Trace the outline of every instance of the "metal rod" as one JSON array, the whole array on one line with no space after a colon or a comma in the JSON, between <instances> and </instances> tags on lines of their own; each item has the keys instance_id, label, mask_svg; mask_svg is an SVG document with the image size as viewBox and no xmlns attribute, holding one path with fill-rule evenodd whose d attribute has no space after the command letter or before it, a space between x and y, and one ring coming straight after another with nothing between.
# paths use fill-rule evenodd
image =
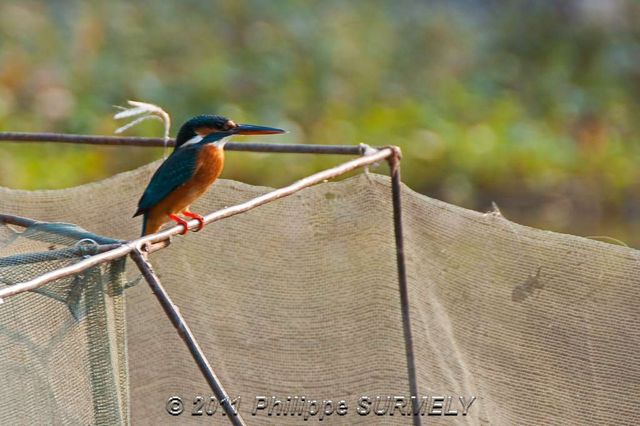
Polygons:
<instances>
[{"instance_id":1,"label":"metal rod","mask_svg":"<svg viewBox=\"0 0 640 426\"><path fill-rule=\"evenodd\" d=\"M23 227L27 228L28 227L38 223L38 222L32 219L27 218L19 216L4 214L0 214L0 223L5 223Z\"/></svg>"},{"instance_id":2,"label":"metal rod","mask_svg":"<svg viewBox=\"0 0 640 426\"><path fill-rule=\"evenodd\" d=\"M190 328L181 314L178 308L173 302L159 280L151 265L139 250L135 248L130 255L136 264L157 298L166 314L169 318L188 348L191 354L211 388L215 396L233 425L244 426L245 423L238 411L235 409L229 396L224 389L192 332Z\"/></svg>"},{"instance_id":3,"label":"metal rod","mask_svg":"<svg viewBox=\"0 0 640 426\"><path fill-rule=\"evenodd\" d=\"M402 217L401 200L400 157L401 156L399 148L393 147L394 154L388 158L390 168L392 184L392 193L393 215L397 265L400 299L407 365L410 393L411 396L415 396L419 400L412 332L410 318L410 308L408 296L408 290L404 248ZM414 426L421 426L421 417L413 412L413 422Z\"/></svg>"},{"instance_id":4,"label":"metal rod","mask_svg":"<svg viewBox=\"0 0 640 426\"><path fill-rule=\"evenodd\" d=\"M19 216L6 214L0 214L0 223L9 224L27 228L36 225L40 225L47 226L41 231L51 234L55 234L78 240L89 239L100 245L121 244L125 242L125 241L108 238L103 236L97 235L78 227L74 224L50 222L43 222ZM46 239L42 239L42 241L47 241Z\"/></svg>"},{"instance_id":5,"label":"metal rod","mask_svg":"<svg viewBox=\"0 0 640 426\"><path fill-rule=\"evenodd\" d=\"M138 137L123 137L113 136L91 135L64 134L60 133L47 133L43 132L39 133L23 132L0 132L0 140L11 142L51 142L81 144L102 145L124 145L139 146L164 147L164 139L160 138ZM168 143L169 146L174 146L175 142L172 138Z\"/></svg>"},{"instance_id":6,"label":"metal rod","mask_svg":"<svg viewBox=\"0 0 640 426\"><path fill-rule=\"evenodd\" d=\"M50 142L97 145L118 146L165 147L164 139L160 138L138 137L125 137L111 136L44 133L0 132L0 141L15 142ZM303 144L281 144L259 143L227 143L224 150L235 151L268 152L275 153L303 153L349 155L363 155L363 147L359 145L325 145ZM175 146L175 139L170 139L166 146Z\"/></svg>"},{"instance_id":7,"label":"metal rod","mask_svg":"<svg viewBox=\"0 0 640 426\"><path fill-rule=\"evenodd\" d=\"M357 168L380 162L394 154L394 148L383 148L371 154L354 159L332 168L314 174L297 181L290 185L267 193L243 203L216 211L204 217L206 224L226 218L252 209L269 202L288 196L305 188L348 172ZM78 273L95 265L119 258L128 254L132 251L149 243L158 243L178 234L183 231L183 225L177 225L162 231L128 242L113 250L93 256L68 266L42 275L31 280L19 283L0 289L0 304L4 298L35 289L57 279ZM196 228L199 224L197 220L192 220L187 223L190 229Z\"/></svg>"}]
</instances>

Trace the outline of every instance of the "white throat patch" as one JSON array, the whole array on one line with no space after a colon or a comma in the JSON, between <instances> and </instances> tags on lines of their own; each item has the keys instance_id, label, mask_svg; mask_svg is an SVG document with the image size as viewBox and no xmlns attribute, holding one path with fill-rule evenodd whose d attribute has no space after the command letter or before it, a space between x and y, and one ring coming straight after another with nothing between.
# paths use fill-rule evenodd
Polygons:
<instances>
[{"instance_id":1,"label":"white throat patch","mask_svg":"<svg viewBox=\"0 0 640 426\"><path fill-rule=\"evenodd\" d=\"M227 143L230 137L231 136L227 136L227 137L213 143L213 145L220 149L223 149L225 144Z\"/></svg>"}]
</instances>

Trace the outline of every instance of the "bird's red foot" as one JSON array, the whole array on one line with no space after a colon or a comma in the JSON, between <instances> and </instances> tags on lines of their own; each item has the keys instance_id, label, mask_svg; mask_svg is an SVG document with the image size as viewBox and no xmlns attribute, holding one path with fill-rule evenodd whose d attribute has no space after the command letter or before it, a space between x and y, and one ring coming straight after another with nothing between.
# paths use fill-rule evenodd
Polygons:
<instances>
[{"instance_id":1,"label":"bird's red foot","mask_svg":"<svg viewBox=\"0 0 640 426\"><path fill-rule=\"evenodd\" d=\"M193 230L193 232L198 232L203 229L204 225L205 225L205 221L204 217L200 215L187 210L186 210L182 213L186 216L190 218L196 219L199 223L199 227L198 228Z\"/></svg>"},{"instance_id":2,"label":"bird's red foot","mask_svg":"<svg viewBox=\"0 0 640 426\"><path fill-rule=\"evenodd\" d=\"M188 222L185 220L174 214L169 214L169 218L174 221L178 224L183 225L184 228L182 232L180 232L180 235L185 235L188 231Z\"/></svg>"}]
</instances>

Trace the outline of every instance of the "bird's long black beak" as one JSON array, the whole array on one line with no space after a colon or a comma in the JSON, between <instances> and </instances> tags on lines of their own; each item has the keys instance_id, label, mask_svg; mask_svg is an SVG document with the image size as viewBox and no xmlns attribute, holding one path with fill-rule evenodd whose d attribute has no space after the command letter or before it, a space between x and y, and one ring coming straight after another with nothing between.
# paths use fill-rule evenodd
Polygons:
<instances>
[{"instance_id":1,"label":"bird's long black beak","mask_svg":"<svg viewBox=\"0 0 640 426\"><path fill-rule=\"evenodd\" d=\"M235 134L244 135L253 135L276 134L280 134L285 133L285 130L270 127L253 125L245 124L240 124L231 131Z\"/></svg>"}]
</instances>

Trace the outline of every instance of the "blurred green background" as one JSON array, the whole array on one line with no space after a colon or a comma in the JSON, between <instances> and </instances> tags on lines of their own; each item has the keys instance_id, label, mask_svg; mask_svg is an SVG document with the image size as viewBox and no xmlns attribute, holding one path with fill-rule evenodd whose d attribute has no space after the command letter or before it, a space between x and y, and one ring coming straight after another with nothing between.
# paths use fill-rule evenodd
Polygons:
<instances>
[{"instance_id":1,"label":"blurred green background","mask_svg":"<svg viewBox=\"0 0 640 426\"><path fill-rule=\"evenodd\" d=\"M185 1L5 1L0 2L0 130L111 134L121 123L113 121L114 107L132 99L160 104L173 116L173 135L184 120L199 113L220 113L235 120L284 127L291 133L261 141L326 144L397 144L404 150L403 179L414 190L465 207L487 212L494 200L507 218L528 225L586 236L608 236L640 247L640 139L640 2L634 0L434 1L284 1L199 0ZM101 179L162 157L163 149L0 143L0 186L31 189L61 188ZM261 185L280 186L345 159L333 157L230 153L223 177ZM127 134L161 136L162 125L149 121Z\"/></svg>"}]
</instances>

